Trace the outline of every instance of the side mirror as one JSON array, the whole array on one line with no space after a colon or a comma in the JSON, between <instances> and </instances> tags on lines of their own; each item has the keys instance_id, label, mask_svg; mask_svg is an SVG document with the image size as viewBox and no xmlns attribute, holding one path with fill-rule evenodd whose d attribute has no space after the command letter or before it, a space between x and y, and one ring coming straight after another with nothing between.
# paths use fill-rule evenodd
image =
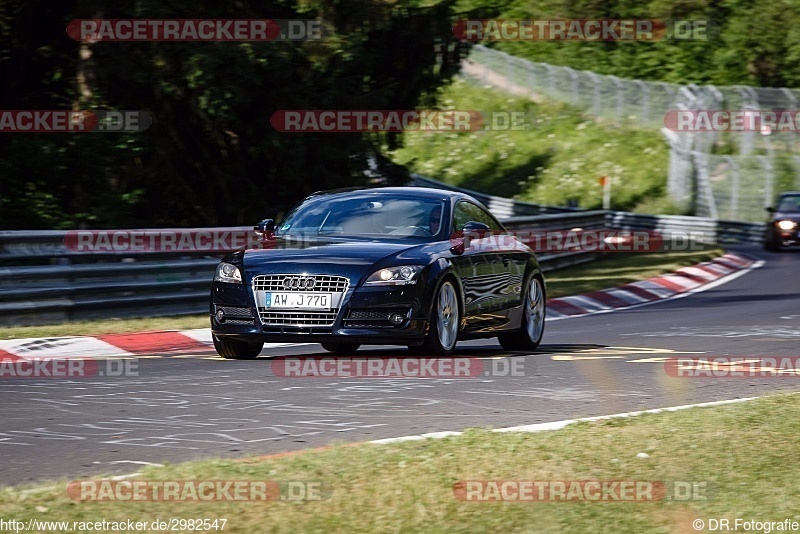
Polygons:
<instances>
[{"instance_id":1,"label":"side mirror","mask_svg":"<svg viewBox=\"0 0 800 534\"><path fill-rule=\"evenodd\" d=\"M476 238L481 239L491 234L491 228L487 225L483 223L475 221L468 221L451 239L451 246L450 250L453 254L460 255L464 253L465 249L470 247L470 240Z\"/></svg>"},{"instance_id":2,"label":"side mirror","mask_svg":"<svg viewBox=\"0 0 800 534\"><path fill-rule=\"evenodd\" d=\"M466 246L466 239L462 236L455 236L450 239L451 246L450 251L455 255L461 255L464 253Z\"/></svg>"},{"instance_id":3,"label":"side mirror","mask_svg":"<svg viewBox=\"0 0 800 534\"><path fill-rule=\"evenodd\" d=\"M265 239L271 237L274 233L275 225L275 221L272 219L264 219L257 224L253 228L256 234Z\"/></svg>"},{"instance_id":4,"label":"side mirror","mask_svg":"<svg viewBox=\"0 0 800 534\"><path fill-rule=\"evenodd\" d=\"M775 208L770 206L770 207L765 208L767 212L769 212L771 214L775 212L776 211Z\"/></svg>"},{"instance_id":5,"label":"side mirror","mask_svg":"<svg viewBox=\"0 0 800 534\"><path fill-rule=\"evenodd\" d=\"M472 237L483 238L491 234L491 228L487 225L483 223L475 221L468 221L462 229L464 235Z\"/></svg>"}]
</instances>

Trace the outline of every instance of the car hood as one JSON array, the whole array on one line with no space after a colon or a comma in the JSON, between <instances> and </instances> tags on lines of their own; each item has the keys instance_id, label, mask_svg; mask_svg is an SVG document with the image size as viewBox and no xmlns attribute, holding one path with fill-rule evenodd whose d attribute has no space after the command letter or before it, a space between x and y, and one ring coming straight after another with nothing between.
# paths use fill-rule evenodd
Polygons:
<instances>
[{"instance_id":1,"label":"car hood","mask_svg":"<svg viewBox=\"0 0 800 534\"><path fill-rule=\"evenodd\" d=\"M421 245L419 242L343 241L310 242L306 241L298 242L279 238L255 244L255 248L249 248L244 252L243 267L250 273L289 273L298 272L319 273L361 270L388 256L394 255Z\"/></svg>"},{"instance_id":2,"label":"car hood","mask_svg":"<svg viewBox=\"0 0 800 534\"><path fill-rule=\"evenodd\" d=\"M793 211L791 212L775 212L771 217L771 221L786 220L791 220L796 222L800 222L800 212Z\"/></svg>"}]
</instances>

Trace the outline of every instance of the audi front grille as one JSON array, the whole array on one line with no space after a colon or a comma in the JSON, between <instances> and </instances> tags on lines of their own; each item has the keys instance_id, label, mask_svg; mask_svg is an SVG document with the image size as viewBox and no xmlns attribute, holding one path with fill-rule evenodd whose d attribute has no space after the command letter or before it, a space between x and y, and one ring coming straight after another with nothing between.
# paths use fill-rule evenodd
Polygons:
<instances>
[{"instance_id":1,"label":"audi front grille","mask_svg":"<svg viewBox=\"0 0 800 534\"><path fill-rule=\"evenodd\" d=\"M323 311L319 312L305 311L301 312L295 311L266 311L265 308L260 308L259 311L262 323L266 326L279 326L310 327L314 326L319 327L328 327L332 326L336 318L338 311Z\"/></svg>"},{"instance_id":2,"label":"audi front grille","mask_svg":"<svg viewBox=\"0 0 800 534\"><path fill-rule=\"evenodd\" d=\"M331 293L339 296L333 299L333 303L341 303L349 286L349 279L343 276L317 275L281 274L277 275L258 275L252 278L252 287L254 292L289 292L294 291ZM276 327L332 327L339 312L339 306L324 310L294 309L273 309L258 305L258 312L262 325Z\"/></svg>"},{"instance_id":3,"label":"audi front grille","mask_svg":"<svg viewBox=\"0 0 800 534\"><path fill-rule=\"evenodd\" d=\"M346 292L349 285L348 278L339 276L319 275L258 275L253 278L252 282L254 291L304 291L327 292ZM295 286L290 281L288 287L284 285L286 279L299 281ZM314 283L313 287L308 288L306 280L313 279ZM302 288L300 282L303 281Z\"/></svg>"}]
</instances>

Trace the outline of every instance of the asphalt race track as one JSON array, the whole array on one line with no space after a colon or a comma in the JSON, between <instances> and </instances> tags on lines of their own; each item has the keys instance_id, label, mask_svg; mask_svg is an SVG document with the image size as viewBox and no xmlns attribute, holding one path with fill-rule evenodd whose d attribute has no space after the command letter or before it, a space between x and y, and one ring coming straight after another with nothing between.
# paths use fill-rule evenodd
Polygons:
<instances>
[{"instance_id":1,"label":"asphalt race track","mask_svg":"<svg viewBox=\"0 0 800 534\"><path fill-rule=\"evenodd\" d=\"M672 378L665 372L664 359L673 356L800 356L800 250L771 254L749 246L733 250L767 261L763 266L718 287L681 298L628 310L548 322L543 344L535 354L505 353L494 340L460 343L457 355L480 359L499 374L514 361L523 376L495 376L465 379L418 378L384 379L285 378L272 375L272 359L262 357L253 361L225 361L206 353L138 359L138 377L97 378L77 380L1 379L0 398L3 408L0 449L3 456L0 484L10 485L55 478L79 479L106 473L133 473L145 462L170 462L216 456L230 457L275 453L344 442L353 442L472 427L503 427L742 397L799 389L800 378ZM318 344L280 348L280 355L326 354ZM403 348L365 347L357 355L409 356Z\"/></svg>"}]
</instances>

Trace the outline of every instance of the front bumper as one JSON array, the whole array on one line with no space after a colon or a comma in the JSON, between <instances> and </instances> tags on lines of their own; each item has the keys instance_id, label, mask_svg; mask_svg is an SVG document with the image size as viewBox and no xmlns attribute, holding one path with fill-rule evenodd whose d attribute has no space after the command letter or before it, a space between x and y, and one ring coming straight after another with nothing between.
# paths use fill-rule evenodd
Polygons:
<instances>
[{"instance_id":1,"label":"front bumper","mask_svg":"<svg viewBox=\"0 0 800 534\"><path fill-rule=\"evenodd\" d=\"M771 228L767 240L772 242L779 243L783 246L789 246L800 245L800 230L796 229L788 230L782 230L778 228Z\"/></svg>"},{"instance_id":2,"label":"front bumper","mask_svg":"<svg viewBox=\"0 0 800 534\"><path fill-rule=\"evenodd\" d=\"M424 283L420 280L415 284L403 286L350 287L344 294L339 308L333 312L319 312L311 310L292 310L291 320L282 320L285 324L271 323L265 308L258 308L252 289L249 285L214 282L212 286L210 314L212 331L215 336L248 341L301 343L306 342L338 342L342 343L420 345L428 332L428 316L429 308L424 301Z\"/></svg>"}]
</instances>

